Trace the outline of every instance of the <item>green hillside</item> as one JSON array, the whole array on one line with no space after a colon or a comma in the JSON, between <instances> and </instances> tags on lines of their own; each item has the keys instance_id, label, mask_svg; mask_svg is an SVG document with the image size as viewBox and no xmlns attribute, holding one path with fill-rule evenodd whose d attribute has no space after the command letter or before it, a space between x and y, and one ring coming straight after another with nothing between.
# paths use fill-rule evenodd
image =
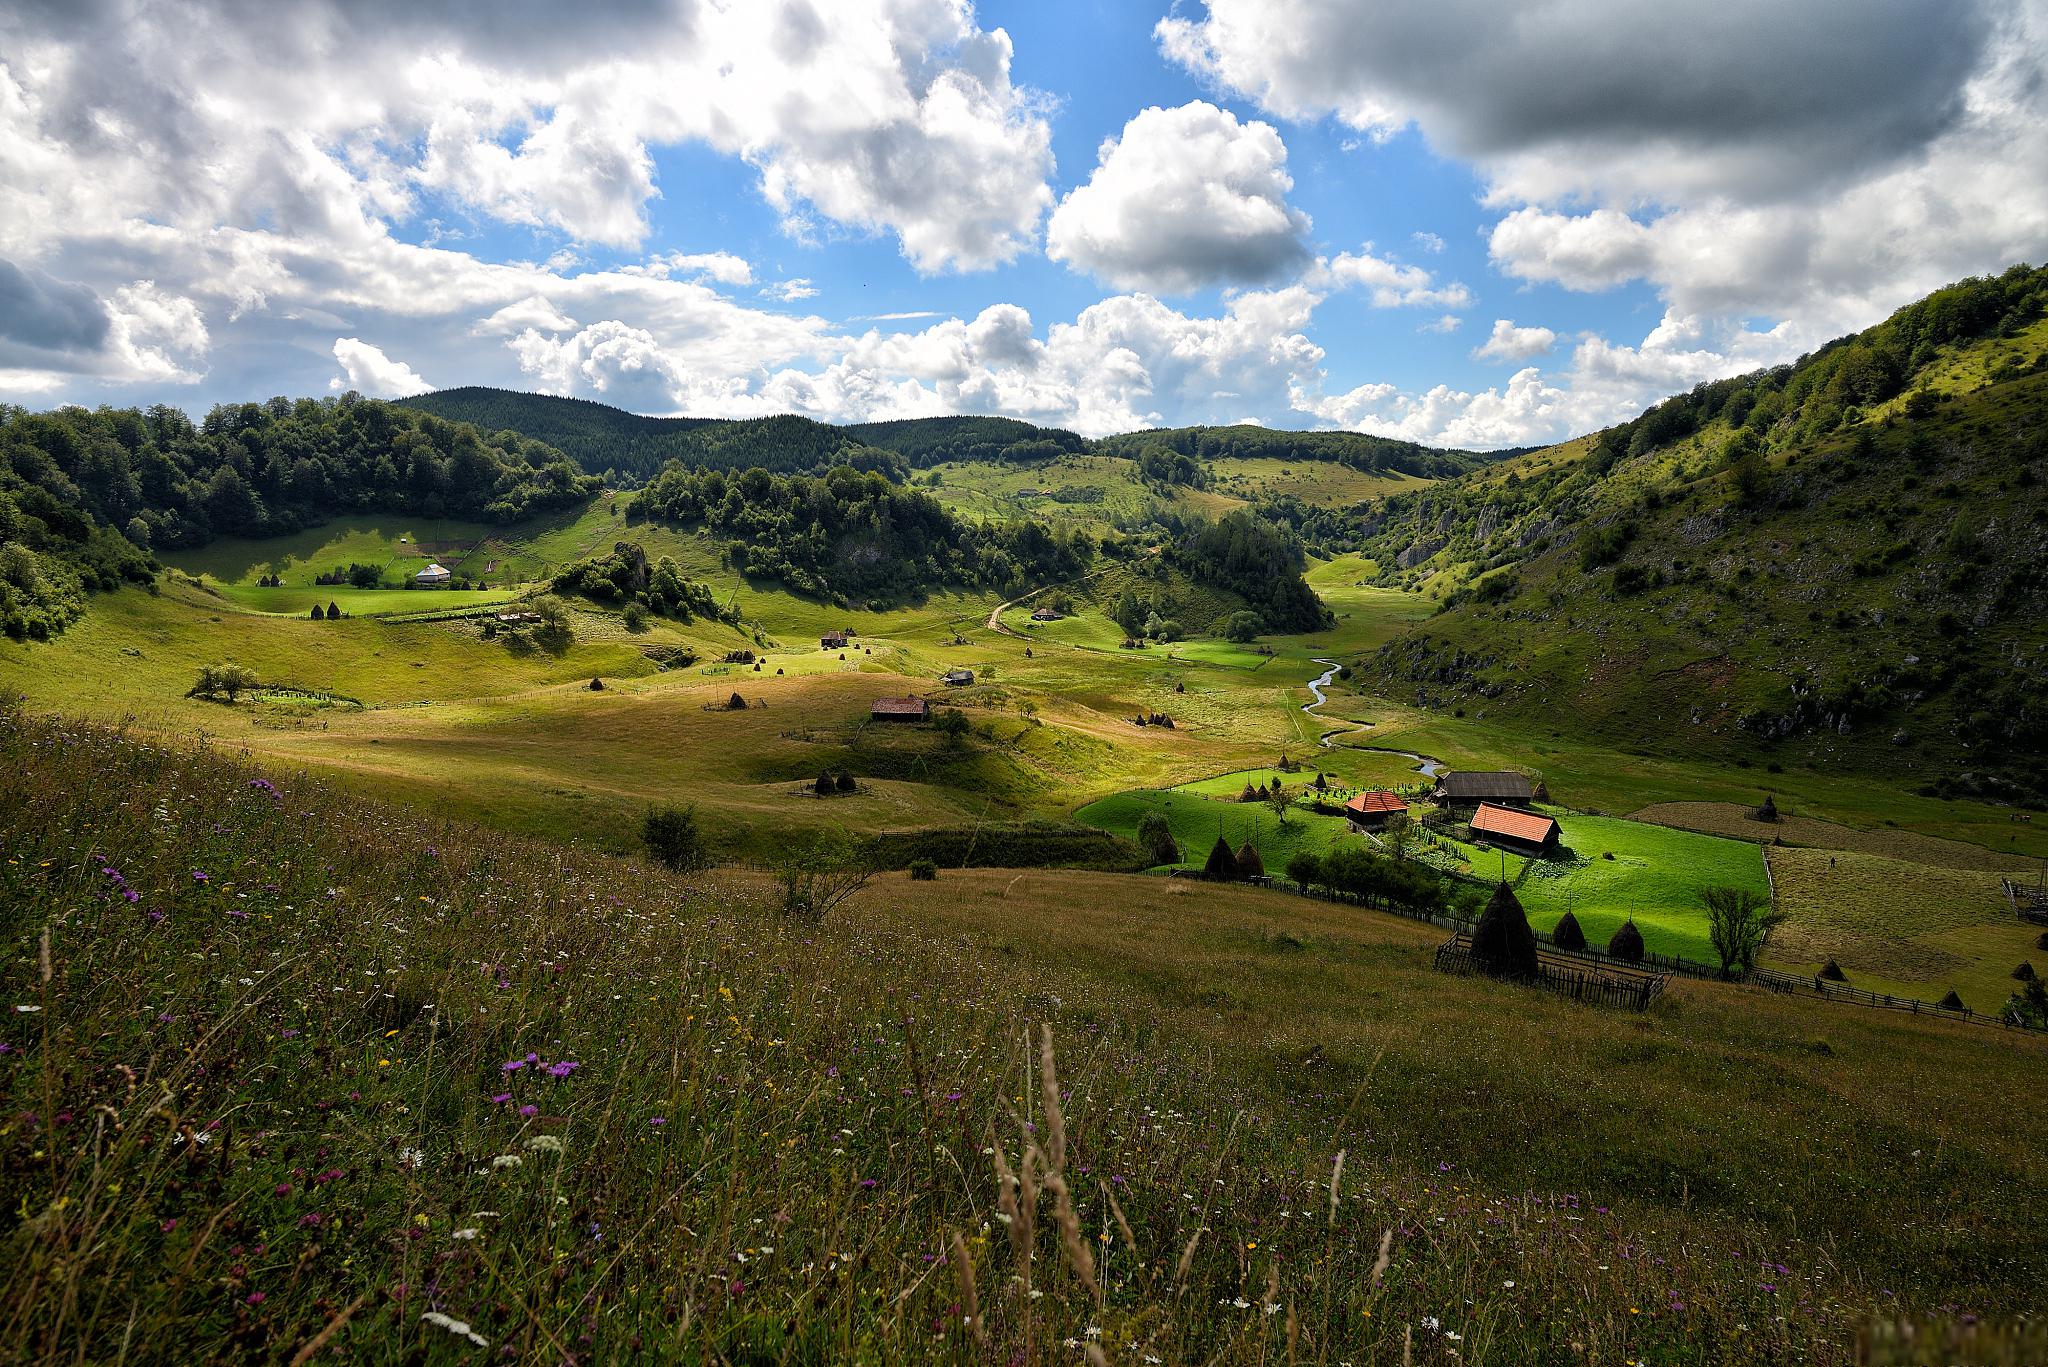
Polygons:
<instances>
[{"instance_id":1,"label":"green hillside","mask_svg":"<svg viewBox=\"0 0 2048 1367\"><path fill-rule=\"evenodd\" d=\"M1416 590L1438 601L1438 615L1360 663L1380 692L1438 711L1651 749L1913 776L1937 791L2039 797L2047 737L2048 502L2041 487L2048 450L2048 271L2017 270L1950 288L1794 365L1699 387L1619 427L1362 510L1339 533L1380 568L1375 582ZM1339 520L1312 512L1303 535L1324 538Z\"/></svg>"},{"instance_id":2,"label":"green hillside","mask_svg":"<svg viewBox=\"0 0 2048 1367\"><path fill-rule=\"evenodd\" d=\"M952 460L1023 462L1081 450L1083 443L1075 434L1000 417L944 417L835 426L793 415L741 420L644 416L588 400L472 386L434 392L400 401L406 406L491 431L514 431L565 451L587 471L645 478L672 460L713 469L736 470L758 467L778 472L809 472L840 464L880 469L875 451L893 452L914 467Z\"/></svg>"}]
</instances>

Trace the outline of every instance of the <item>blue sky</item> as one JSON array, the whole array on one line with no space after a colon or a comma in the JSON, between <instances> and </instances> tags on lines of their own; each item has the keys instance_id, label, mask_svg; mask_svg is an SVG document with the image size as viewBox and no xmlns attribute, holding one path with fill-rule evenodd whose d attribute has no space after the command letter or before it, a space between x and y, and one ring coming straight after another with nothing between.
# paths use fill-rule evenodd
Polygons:
<instances>
[{"instance_id":1,"label":"blue sky","mask_svg":"<svg viewBox=\"0 0 2048 1367\"><path fill-rule=\"evenodd\" d=\"M1676 388L1792 357L1954 278L2048 255L2048 188L2009 169L2048 164L2043 55L2048 0L1873 0L1846 31L1823 0L1742 0L1655 9L1617 0L1560 0L1535 10L1474 0L1228 0L967 5L964 0L623 0L568 9L543 1L385 0L270 6L250 0L96 1L0 16L0 269L0 401L210 404L275 394L400 394L470 383L579 395L642 411L734 415L795 411L830 420L1000 411L1093 434L1199 421L1358 429L1453 446L1551 441L1624 418Z\"/></svg>"}]
</instances>

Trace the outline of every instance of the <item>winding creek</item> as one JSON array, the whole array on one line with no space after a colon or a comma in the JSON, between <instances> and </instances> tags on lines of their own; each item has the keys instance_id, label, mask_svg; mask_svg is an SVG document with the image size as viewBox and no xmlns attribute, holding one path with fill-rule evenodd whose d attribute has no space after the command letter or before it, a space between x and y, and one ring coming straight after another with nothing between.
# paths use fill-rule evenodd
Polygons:
<instances>
[{"instance_id":1,"label":"winding creek","mask_svg":"<svg viewBox=\"0 0 2048 1367\"><path fill-rule=\"evenodd\" d=\"M1326 666L1324 674L1306 683L1314 698L1314 702L1302 706L1302 712L1320 721L1329 721L1319 713L1328 700L1325 690L1342 667L1336 660L1318 657L1312 661ZM1412 760L1426 778L1434 778L1446 767L1441 761L1412 752L1385 747L1360 745L1345 747L1401 756ZM1343 725L1324 730L1319 737L1319 746L1333 749L1333 739L1338 736L1370 730L1375 723L1345 720Z\"/></svg>"}]
</instances>

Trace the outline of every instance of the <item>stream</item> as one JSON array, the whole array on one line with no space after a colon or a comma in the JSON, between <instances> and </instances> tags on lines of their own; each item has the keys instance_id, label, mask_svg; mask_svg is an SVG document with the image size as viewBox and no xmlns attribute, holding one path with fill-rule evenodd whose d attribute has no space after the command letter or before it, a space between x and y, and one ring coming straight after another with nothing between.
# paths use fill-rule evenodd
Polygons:
<instances>
[{"instance_id":1,"label":"stream","mask_svg":"<svg viewBox=\"0 0 2048 1367\"><path fill-rule=\"evenodd\" d=\"M1341 667L1337 661L1318 657L1312 662L1326 665L1325 673L1306 683L1315 700L1301 708L1304 713L1320 721L1330 720L1319 715L1328 700L1325 690L1338 673ZM1376 746L1353 746L1349 748L1392 754L1413 760L1426 778L1434 778L1447 767L1440 761L1411 752ZM1325 730L1319 737L1319 744L1324 748L1333 748L1333 738L1351 731L1371 730L1375 723L1347 721L1346 725Z\"/></svg>"}]
</instances>

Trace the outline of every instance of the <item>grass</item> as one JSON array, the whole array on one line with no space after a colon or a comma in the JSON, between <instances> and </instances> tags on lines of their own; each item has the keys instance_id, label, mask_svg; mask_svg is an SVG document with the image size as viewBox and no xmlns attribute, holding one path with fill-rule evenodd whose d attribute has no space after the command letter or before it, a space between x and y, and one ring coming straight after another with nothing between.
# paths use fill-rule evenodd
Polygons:
<instances>
[{"instance_id":1,"label":"grass","mask_svg":"<svg viewBox=\"0 0 2048 1367\"><path fill-rule=\"evenodd\" d=\"M1073 1361L1096 1335L1113 1361L1723 1362L1864 1362L1873 1338L1893 1361L2037 1361L2048 1239L2024 1198L2045 1176L2033 1115L2014 1102L2040 1070L2036 1041L1684 982L1645 1015L1618 1016L1427 967L1434 933L1390 917L1273 894L1071 873L946 872L933 884L883 878L824 925L785 923L761 880L720 873L686 881L640 865L428 819L290 774L90 727L0 714L0 924L7 942L0 1154L11 1223L0 1322L22 1360L250 1361L332 1352L381 1361L514 1358L784 1362ZM1041 1199L1028 1234L999 1221L998 1147Z\"/></svg>"}]
</instances>

